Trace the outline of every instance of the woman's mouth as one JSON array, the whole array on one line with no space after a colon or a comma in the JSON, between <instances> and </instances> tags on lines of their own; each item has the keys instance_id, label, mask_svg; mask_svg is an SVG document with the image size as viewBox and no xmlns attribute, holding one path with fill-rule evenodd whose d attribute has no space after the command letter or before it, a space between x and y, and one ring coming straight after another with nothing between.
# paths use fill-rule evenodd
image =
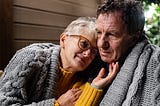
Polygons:
<instances>
[{"instance_id":1,"label":"woman's mouth","mask_svg":"<svg viewBox=\"0 0 160 106\"><path fill-rule=\"evenodd\" d=\"M82 64L83 64L87 63L85 62L85 58L83 56L77 55L77 57L78 61Z\"/></svg>"}]
</instances>

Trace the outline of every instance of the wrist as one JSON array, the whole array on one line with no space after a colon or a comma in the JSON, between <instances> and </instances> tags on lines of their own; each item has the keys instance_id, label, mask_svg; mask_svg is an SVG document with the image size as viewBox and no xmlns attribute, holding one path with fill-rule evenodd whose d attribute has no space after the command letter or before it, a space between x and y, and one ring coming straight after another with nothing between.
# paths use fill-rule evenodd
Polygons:
<instances>
[{"instance_id":1,"label":"wrist","mask_svg":"<svg viewBox=\"0 0 160 106\"><path fill-rule=\"evenodd\" d=\"M91 86L96 89L102 89L102 88L92 83L91 82Z\"/></svg>"}]
</instances>

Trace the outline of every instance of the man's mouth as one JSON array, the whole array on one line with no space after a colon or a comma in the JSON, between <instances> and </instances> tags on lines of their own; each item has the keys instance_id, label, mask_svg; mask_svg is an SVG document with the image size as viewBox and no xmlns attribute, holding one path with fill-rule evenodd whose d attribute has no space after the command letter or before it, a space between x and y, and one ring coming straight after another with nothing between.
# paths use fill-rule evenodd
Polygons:
<instances>
[{"instance_id":1,"label":"man's mouth","mask_svg":"<svg viewBox=\"0 0 160 106\"><path fill-rule=\"evenodd\" d=\"M100 53L102 56L106 56L112 53L108 50L102 49L100 49Z\"/></svg>"},{"instance_id":2,"label":"man's mouth","mask_svg":"<svg viewBox=\"0 0 160 106\"><path fill-rule=\"evenodd\" d=\"M108 51L110 50L102 49L101 47L100 52L104 53L108 53L107 54L112 52Z\"/></svg>"}]
</instances>

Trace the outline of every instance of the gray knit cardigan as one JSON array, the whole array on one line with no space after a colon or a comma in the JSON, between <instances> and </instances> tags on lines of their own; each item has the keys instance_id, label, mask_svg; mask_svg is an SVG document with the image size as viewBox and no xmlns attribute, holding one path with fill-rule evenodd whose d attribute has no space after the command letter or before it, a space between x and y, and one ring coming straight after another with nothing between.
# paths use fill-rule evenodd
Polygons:
<instances>
[{"instance_id":1,"label":"gray knit cardigan","mask_svg":"<svg viewBox=\"0 0 160 106\"><path fill-rule=\"evenodd\" d=\"M37 43L24 48L16 52L16 53L7 66L4 70L4 73L0 79L0 106L10 106L8 105L17 106L27 105L36 106L53 106L56 95L56 83L59 77L58 76L58 72L59 72L58 68L58 64L59 54L60 49L59 45L55 45L50 43L41 43L39 44Z\"/></svg>"},{"instance_id":2,"label":"gray knit cardigan","mask_svg":"<svg viewBox=\"0 0 160 106\"><path fill-rule=\"evenodd\" d=\"M7 66L4 71L5 71L3 75L0 79L0 105L5 106L13 105L14 106L20 106L26 104L33 106L52 106L56 96L56 83L58 79L58 72L59 72L57 63L59 58L59 53L60 49L59 46L51 44L35 44L30 46L29 46L18 51ZM143 40L145 41L140 42L133 48L131 52L126 59L124 63L112 84L110 86L107 92L101 102L99 106L160 106L160 48L156 46L149 44L147 40Z\"/></svg>"},{"instance_id":3,"label":"gray knit cardigan","mask_svg":"<svg viewBox=\"0 0 160 106\"><path fill-rule=\"evenodd\" d=\"M138 43L132 50L125 60L125 61L115 79L109 88L102 101L101 102L100 106L160 106L160 47L159 47L149 44L147 40L143 40L143 41Z\"/></svg>"}]
</instances>

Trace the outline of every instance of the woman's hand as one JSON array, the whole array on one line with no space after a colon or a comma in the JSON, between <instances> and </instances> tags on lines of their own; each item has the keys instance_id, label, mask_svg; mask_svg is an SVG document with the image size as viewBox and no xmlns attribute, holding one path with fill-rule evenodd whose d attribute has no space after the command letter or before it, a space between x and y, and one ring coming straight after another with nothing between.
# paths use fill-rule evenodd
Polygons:
<instances>
[{"instance_id":1,"label":"woman's hand","mask_svg":"<svg viewBox=\"0 0 160 106\"><path fill-rule=\"evenodd\" d=\"M119 66L117 61L116 63L113 63L109 64L109 71L108 75L104 78L103 78L105 71L105 70L106 69L102 68L97 76L92 82L93 85L99 88L103 88L104 87L110 83L112 82L112 81L115 77L119 70Z\"/></svg>"},{"instance_id":2,"label":"woman's hand","mask_svg":"<svg viewBox=\"0 0 160 106\"><path fill-rule=\"evenodd\" d=\"M57 101L58 101L59 105L62 106L74 106L77 100L81 94L82 92L82 90L78 88L74 88L69 90L68 91L60 96Z\"/></svg>"}]
</instances>

